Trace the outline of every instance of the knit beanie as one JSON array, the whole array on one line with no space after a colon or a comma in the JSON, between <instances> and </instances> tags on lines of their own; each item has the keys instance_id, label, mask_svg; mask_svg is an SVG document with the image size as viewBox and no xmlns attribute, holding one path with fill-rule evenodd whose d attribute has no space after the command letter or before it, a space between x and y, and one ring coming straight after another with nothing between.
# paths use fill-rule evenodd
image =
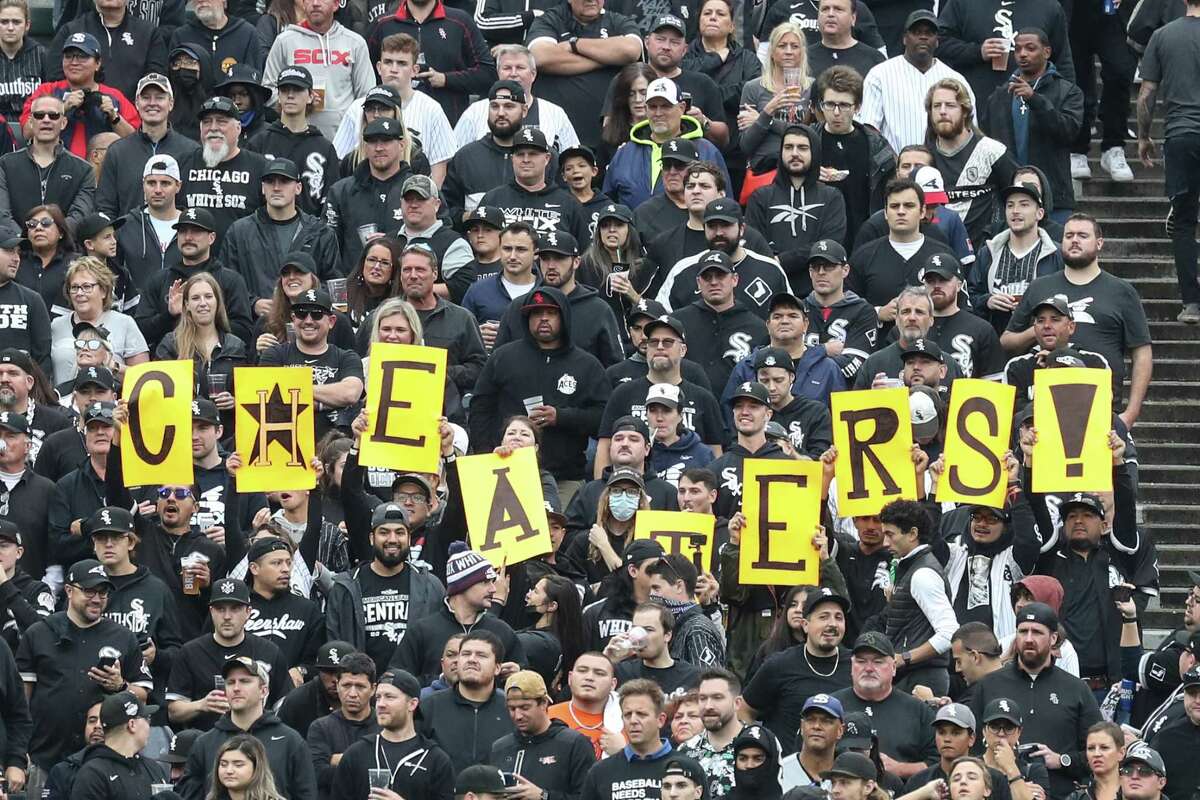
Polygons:
<instances>
[{"instance_id":1,"label":"knit beanie","mask_svg":"<svg viewBox=\"0 0 1200 800\"><path fill-rule=\"evenodd\" d=\"M447 595L451 596L462 593L472 586L483 581L496 579L496 573L489 561L477 552L469 549L465 542L455 541L450 544L446 569Z\"/></svg>"}]
</instances>

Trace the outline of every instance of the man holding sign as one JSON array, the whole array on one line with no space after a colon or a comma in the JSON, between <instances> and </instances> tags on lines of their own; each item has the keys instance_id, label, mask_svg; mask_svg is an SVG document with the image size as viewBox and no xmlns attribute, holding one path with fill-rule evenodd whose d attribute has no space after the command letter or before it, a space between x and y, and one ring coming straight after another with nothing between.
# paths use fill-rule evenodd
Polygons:
<instances>
[{"instance_id":1,"label":"man holding sign","mask_svg":"<svg viewBox=\"0 0 1200 800\"><path fill-rule=\"evenodd\" d=\"M767 439L765 429L773 414L766 387L756 381L741 384L732 396L734 424L737 433L737 441L729 451L711 463L708 467L717 477L720 483L716 507L717 515L728 518L741 509L743 492L743 464L746 458L766 459L787 457L777 443Z\"/></svg>"}]
</instances>

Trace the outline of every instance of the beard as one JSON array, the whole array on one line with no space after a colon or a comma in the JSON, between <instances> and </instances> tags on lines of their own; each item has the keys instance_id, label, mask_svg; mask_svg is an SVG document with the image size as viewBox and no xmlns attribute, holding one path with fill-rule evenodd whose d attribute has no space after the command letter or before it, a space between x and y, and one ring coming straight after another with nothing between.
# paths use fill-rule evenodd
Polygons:
<instances>
[{"instance_id":1,"label":"beard","mask_svg":"<svg viewBox=\"0 0 1200 800\"><path fill-rule=\"evenodd\" d=\"M501 138L508 138L514 136L517 131L522 127L522 121L518 121L510 120L506 122L502 122L499 120L488 119L488 127L492 134Z\"/></svg>"},{"instance_id":2,"label":"beard","mask_svg":"<svg viewBox=\"0 0 1200 800\"><path fill-rule=\"evenodd\" d=\"M1065 266L1075 269L1081 269L1089 266L1096 259L1097 251L1093 250L1084 250L1080 255L1074 255L1063 252L1062 257Z\"/></svg>"},{"instance_id":3,"label":"beard","mask_svg":"<svg viewBox=\"0 0 1200 800\"><path fill-rule=\"evenodd\" d=\"M935 131L938 137L949 139L955 138L962 134L966 127L966 119L963 117L954 122L949 121L936 123L935 127Z\"/></svg>"},{"instance_id":4,"label":"beard","mask_svg":"<svg viewBox=\"0 0 1200 800\"><path fill-rule=\"evenodd\" d=\"M723 237L719 237L709 241L708 243L711 249L719 251L731 256L736 252L740 244L740 240L736 239L730 240Z\"/></svg>"},{"instance_id":5,"label":"beard","mask_svg":"<svg viewBox=\"0 0 1200 800\"><path fill-rule=\"evenodd\" d=\"M15 404L17 399L14 391L10 388L4 387L6 388L0 388L0 406L6 407L10 407Z\"/></svg>"},{"instance_id":6,"label":"beard","mask_svg":"<svg viewBox=\"0 0 1200 800\"><path fill-rule=\"evenodd\" d=\"M1029 653L1023 649L1018 650L1019 664L1028 669L1041 668L1047 663L1047 659L1050 654L1049 651L1033 654Z\"/></svg>"},{"instance_id":7,"label":"beard","mask_svg":"<svg viewBox=\"0 0 1200 800\"><path fill-rule=\"evenodd\" d=\"M388 568L393 568L407 561L410 552L410 548L403 548L394 555L390 554L378 547L374 547L374 557L384 566Z\"/></svg>"},{"instance_id":8,"label":"beard","mask_svg":"<svg viewBox=\"0 0 1200 800\"><path fill-rule=\"evenodd\" d=\"M230 147L228 143L223 141L221 144L215 146L211 141L206 140L202 152L203 161L208 168L215 168L229 157Z\"/></svg>"}]
</instances>

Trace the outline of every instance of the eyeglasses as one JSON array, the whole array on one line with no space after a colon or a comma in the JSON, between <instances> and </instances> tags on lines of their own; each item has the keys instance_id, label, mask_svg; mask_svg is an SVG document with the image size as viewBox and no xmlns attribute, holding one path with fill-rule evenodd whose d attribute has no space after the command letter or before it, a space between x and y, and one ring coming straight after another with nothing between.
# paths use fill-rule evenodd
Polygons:
<instances>
[{"instance_id":1,"label":"eyeglasses","mask_svg":"<svg viewBox=\"0 0 1200 800\"><path fill-rule=\"evenodd\" d=\"M63 117L63 113L55 111L32 111L32 116L37 120L49 119L53 121L59 120Z\"/></svg>"},{"instance_id":2,"label":"eyeglasses","mask_svg":"<svg viewBox=\"0 0 1200 800\"><path fill-rule=\"evenodd\" d=\"M306 320L319 321L328 316L328 312L322 309L306 308L300 309L291 309L291 315L294 319L301 320Z\"/></svg>"},{"instance_id":3,"label":"eyeglasses","mask_svg":"<svg viewBox=\"0 0 1200 800\"><path fill-rule=\"evenodd\" d=\"M828 101L824 101L819 105L823 110L829 112L844 113L848 113L854 108L854 104L850 103Z\"/></svg>"},{"instance_id":4,"label":"eyeglasses","mask_svg":"<svg viewBox=\"0 0 1200 800\"><path fill-rule=\"evenodd\" d=\"M402 504L404 503L423 504L427 503L427 497L422 493L411 493L395 492L393 496L394 501Z\"/></svg>"},{"instance_id":5,"label":"eyeglasses","mask_svg":"<svg viewBox=\"0 0 1200 800\"><path fill-rule=\"evenodd\" d=\"M987 728L999 734L1008 735L1017 731L1018 727L1008 722L990 722L986 723Z\"/></svg>"},{"instance_id":6,"label":"eyeglasses","mask_svg":"<svg viewBox=\"0 0 1200 800\"><path fill-rule=\"evenodd\" d=\"M177 500L182 500L192 496L191 489L184 487L160 487L157 491L157 496L161 499L167 499L173 497Z\"/></svg>"},{"instance_id":7,"label":"eyeglasses","mask_svg":"<svg viewBox=\"0 0 1200 800\"><path fill-rule=\"evenodd\" d=\"M679 342L676 338L648 338L646 341L649 348L656 349L669 349Z\"/></svg>"},{"instance_id":8,"label":"eyeglasses","mask_svg":"<svg viewBox=\"0 0 1200 800\"><path fill-rule=\"evenodd\" d=\"M609 492L610 497L639 499L641 495L641 490L636 488L626 489L610 489Z\"/></svg>"},{"instance_id":9,"label":"eyeglasses","mask_svg":"<svg viewBox=\"0 0 1200 800\"><path fill-rule=\"evenodd\" d=\"M55 226L55 222L52 218L46 217L48 218L31 219L26 222L27 229L34 230L39 227L44 228L49 228Z\"/></svg>"},{"instance_id":10,"label":"eyeglasses","mask_svg":"<svg viewBox=\"0 0 1200 800\"><path fill-rule=\"evenodd\" d=\"M1144 778L1156 777L1158 773L1150 767L1146 765L1136 764L1122 766L1119 773L1124 776L1134 776Z\"/></svg>"},{"instance_id":11,"label":"eyeglasses","mask_svg":"<svg viewBox=\"0 0 1200 800\"><path fill-rule=\"evenodd\" d=\"M76 584L71 584L72 587L83 594L87 599L102 598L107 598L109 595L109 589L105 587L84 588Z\"/></svg>"},{"instance_id":12,"label":"eyeglasses","mask_svg":"<svg viewBox=\"0 0 1200 800\"><path fill-rule=\"evenodd\" d=\"M97 351L105 346L101 340L95 339L76 339L74 342L74 346L77 351Z\"/></svg>"},{"instance_id":13,"label":"eyeglasses","mask_svg":"<svg viewBox=\"0 0 1200 800\"><path fill-rule=\"evenodd\" d=\"M76 284L67 287L70 294L90 294L99 284L95 282Z\"/></svg>"},{"instance_id":14,"label":"eyeglasses","mask_svg":"<svg viewBox=\"0 0 1200 800\"><path fill-rule=\"evenodd\" d=\"M385 259L369 256L363 262L368 265L392 267L392 261L389 259Z\"/></svg>"}]
</instances>

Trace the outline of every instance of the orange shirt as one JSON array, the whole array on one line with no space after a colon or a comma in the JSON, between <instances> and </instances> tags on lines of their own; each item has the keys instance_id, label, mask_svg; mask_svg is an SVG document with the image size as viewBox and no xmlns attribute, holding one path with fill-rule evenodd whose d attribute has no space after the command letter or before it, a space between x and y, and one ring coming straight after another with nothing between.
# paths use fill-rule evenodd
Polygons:
<instances>
[{"instance_id":1,"label":"orange shirt","mask_svg":"<svg viewBox=\"0 0 1200 800\"><path fill-rule=\"evenodd\" d=\"M601 747L600 741L604 731L603 721L604 717L603 712L596 714L589 713L573 705L568 701L549 706L549 718L560 720L570 728L586 736L592 743L597 760L601 759L604 754Z\"/></svg>"}]
</instances>

